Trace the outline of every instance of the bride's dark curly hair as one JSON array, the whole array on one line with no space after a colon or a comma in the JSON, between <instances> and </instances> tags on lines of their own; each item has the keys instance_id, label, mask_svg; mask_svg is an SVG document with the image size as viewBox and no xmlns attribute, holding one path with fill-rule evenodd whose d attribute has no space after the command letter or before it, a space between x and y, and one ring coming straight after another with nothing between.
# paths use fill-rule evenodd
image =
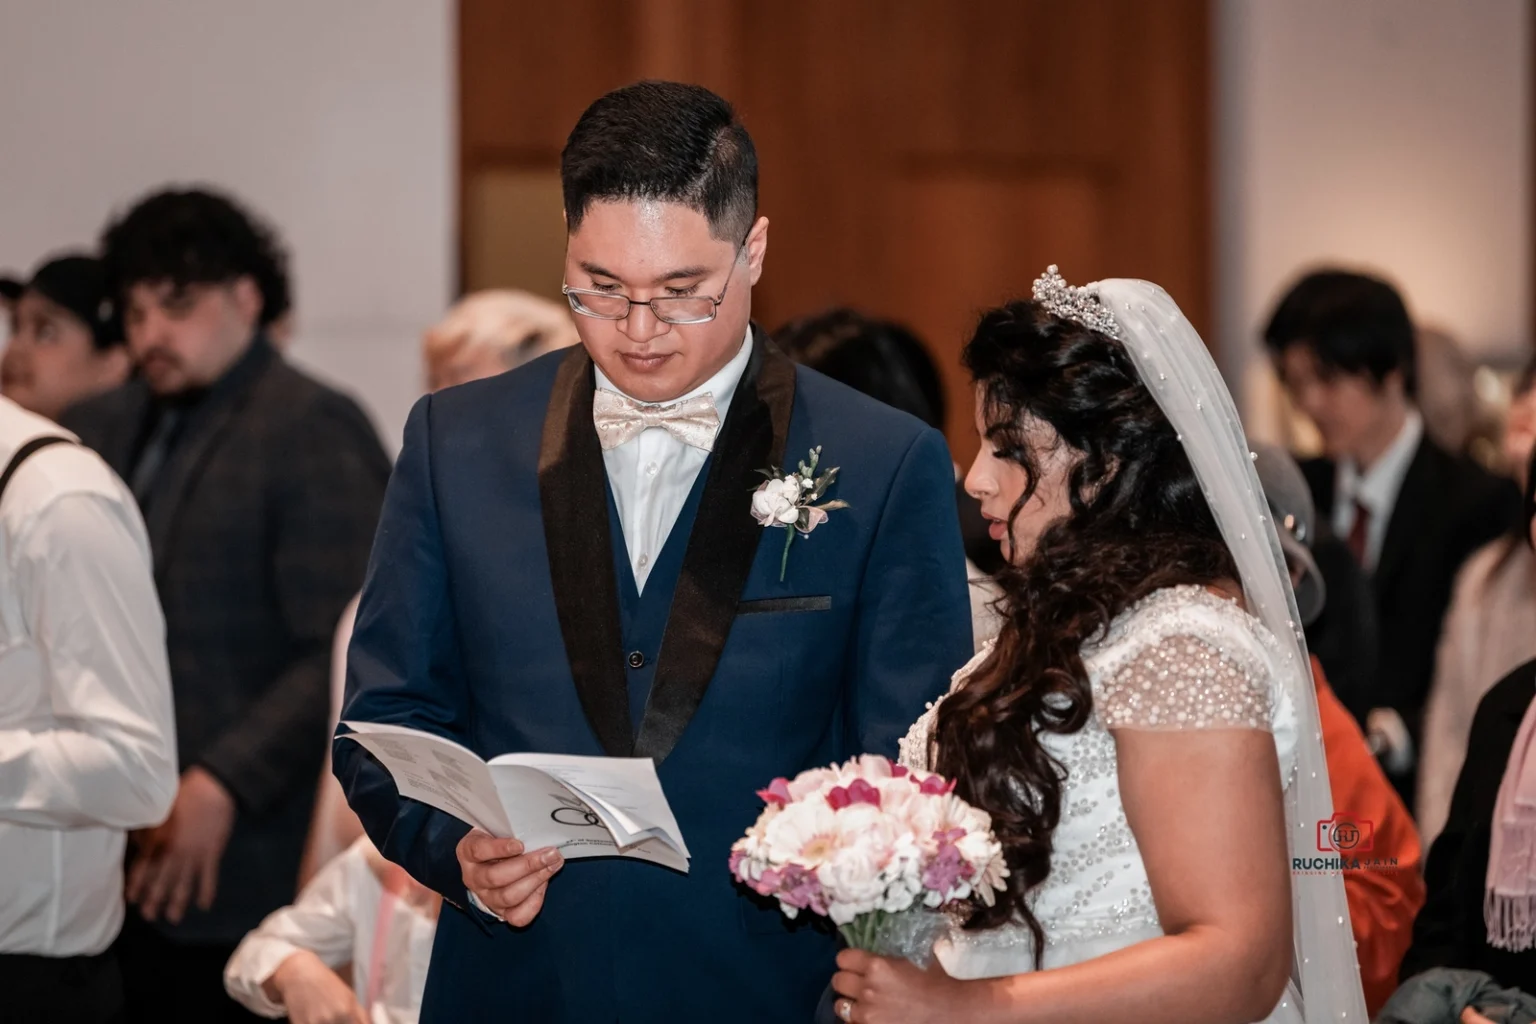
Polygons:
<instances>
[{"instance_id":1,"label":"bride's dark curly hair","mask_svg":"<svg viewBox=\"0 0 1536 1024\"><path fill-rule=\"evenodd\" d=\"M991 908L978 908L968 927L986 929L1020 918L1034 935L1037 968L1043 952L1043 932L1025 899L1048 875L1054 831L1060 821L1064 771L1041 744L1040 733L1072 734L1086 725L1093 700L1080 649L1133 603L1166 586L1238 579L1236 569L1178 437L1119 341L1050 313L1037 303L1019 301L985 313L962 357L977 384L986 432L1001 456L1024 467L1028 483L1011 516L1016 518L1038 486L1043 458L1040 424L1047 425L1069 449L1069 515L1047 527L1024 563L1005 567L999 577L1004 624L995 649L962 687L941 703L934 734L936 770L956 781L956 794L990 813L1011 872L1006 893Z\"/></svg>"}]
</instances>

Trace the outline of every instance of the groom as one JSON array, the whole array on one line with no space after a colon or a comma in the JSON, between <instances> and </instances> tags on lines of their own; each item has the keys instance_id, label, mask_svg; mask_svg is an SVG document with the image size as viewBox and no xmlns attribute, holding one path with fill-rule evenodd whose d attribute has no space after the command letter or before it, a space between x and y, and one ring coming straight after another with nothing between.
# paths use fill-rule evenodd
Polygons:
<instances>
[{"instance_id":1,"label":"groom","mask_svg":"<svg viewBox=\"0 0 1536 1024\"><path fill-rule=\"evenodd\" d=\"M563 150L567 290L583 344L506 375L427 396L414 408L388 492L350 651L346 719L402 724L448 736L487 757L517 751L652 758L694 859L689 874L624 859L572 860L474 832L451 816L399 797L389 775L350 740L335 743L335 772L377 846L450 902L439 923L423 1009L423 1021L808 1021L834 969L832 936L741 894L727 873L728 850L762 808L753 792L777 777L870 751L894 756L896 741L969 655L971 632L949 452L936 431L790 362L749 319L751 289L762 273L769 221L757 216L756 151L727 102L701 87L647 81L603 96L582 115ZM753 517L760 468L797 466L819 445L821 469L841 469L823 500L848 503L786 548L786 530Z\"/></svg>"}]
</instances>

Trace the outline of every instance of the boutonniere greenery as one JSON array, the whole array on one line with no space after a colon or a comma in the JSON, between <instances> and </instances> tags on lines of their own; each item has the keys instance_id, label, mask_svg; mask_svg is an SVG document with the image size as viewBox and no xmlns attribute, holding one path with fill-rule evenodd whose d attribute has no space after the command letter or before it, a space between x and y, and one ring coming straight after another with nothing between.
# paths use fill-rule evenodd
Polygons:
<instances>
[{"instance_id":1,"label":"boutonniere greenery","mask_svg":"<svg viewBox=\"0 0 1536 1024\"><path fill-rule=\"evenodd\" d=\"M780 528L787 531L781 567L780 583L785 580L790 549L797 536L809 536L816 527L827 521L829 512L849 507L846 502L840 500L822 501L836 480L840 468L832 467L818 473L821 450L820 445L810 451L807 462L801 462L795 472L787 472L782 469L766 469L758 471L768 479L753 493L752 515L765 528Z\"/></svg>"}]
</instances>

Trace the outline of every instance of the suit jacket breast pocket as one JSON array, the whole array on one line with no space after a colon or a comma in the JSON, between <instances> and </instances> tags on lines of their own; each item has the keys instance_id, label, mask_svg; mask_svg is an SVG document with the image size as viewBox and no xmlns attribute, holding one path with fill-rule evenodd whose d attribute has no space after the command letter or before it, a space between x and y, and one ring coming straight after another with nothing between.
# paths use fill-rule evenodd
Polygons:
<instances>
[{"instance_id":1,"label":"suit jacket breast pocket","mask_svg":"<svg viewBox=\"0 0 1536 1024\"><path fill-rule=\"evenodd\" d=\"M829 611L832 607L832 600L829 595L746 600L738 603L737 616L758 614Z\"/></svg>"}]
</instances>

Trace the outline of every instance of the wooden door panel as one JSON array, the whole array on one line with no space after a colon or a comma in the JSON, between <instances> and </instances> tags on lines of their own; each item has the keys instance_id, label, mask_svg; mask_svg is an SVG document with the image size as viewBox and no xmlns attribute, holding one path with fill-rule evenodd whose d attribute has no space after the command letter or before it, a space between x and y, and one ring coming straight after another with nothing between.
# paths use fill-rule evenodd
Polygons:
<instances>
[{"instance_id":1,"label":"wooden door panel","mask_svg":"<svg viewBox=\"0 0 1536 1024\"><path fill-rule=\"evenodd\" d=\"M1053 261L1079 282L1097 278L1107 262L1099 246L1106 203L1103 186L1086 175L1047 173L1029 176L933 174L893 181L886 190L888 211L905 229L883 252L885 291L881 310L909 324L939 352L949 401L948 433L957 461L964 463L975 453L969 381L959 363L959 353L984 309L1015 299L1028 298L1033 280Z\"/></svg>"}]
</instances>

